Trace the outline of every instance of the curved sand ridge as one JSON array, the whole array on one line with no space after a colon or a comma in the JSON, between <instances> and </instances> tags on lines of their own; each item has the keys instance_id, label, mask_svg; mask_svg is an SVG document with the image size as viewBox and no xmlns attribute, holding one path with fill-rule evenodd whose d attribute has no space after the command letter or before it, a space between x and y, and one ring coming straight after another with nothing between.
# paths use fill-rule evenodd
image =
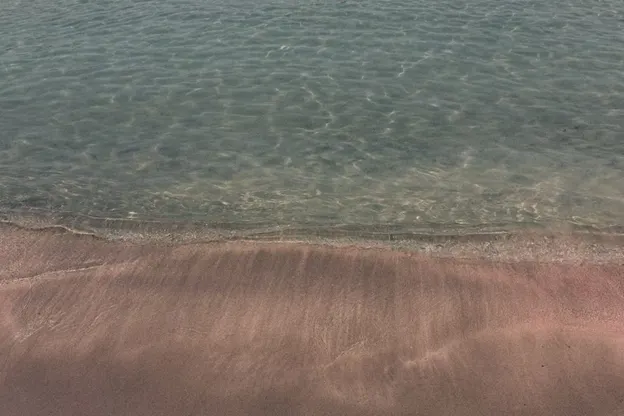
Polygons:
<instances>
[{"instance_id":1,"label":"curved sand ridge","mask_svg":"<svg viewBox=\"0 0 624 416\"><path fill-rule=\"evenodd\" d=\"M533 415L618 415L624 413L624 266L619 236L533 234L481 238L417 240L407 251L401 245L373 242L354 244L334 238L332 244L244 241L177 243L158 241L111 240L57 229L33 230L5 224L0 227L0 399L4 415L198 415L202 414L255 415L463 415L486 414Z\"/></svg>"}]
</instances>

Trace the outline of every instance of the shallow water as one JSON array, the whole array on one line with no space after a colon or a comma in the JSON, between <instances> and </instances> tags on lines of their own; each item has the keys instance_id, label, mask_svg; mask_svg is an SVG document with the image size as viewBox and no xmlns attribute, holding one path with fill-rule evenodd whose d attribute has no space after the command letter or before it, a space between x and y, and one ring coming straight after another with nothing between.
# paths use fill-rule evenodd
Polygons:
<instances>
[{"instance_id":1,"label":"shallow water","mask_svg":"<svg viewBox=\"0 0 624 416\"><path fill-rule=\"evenodd\" d=\"M624 225L624 6L621 2L453 0L431 1L210 1L28 1L1 2L0 16L0 212L32 210L111 218L158 219L305 226L386 224L398 228L412 228L563 223L601 227Z\"/></svg>"}]
</instances>

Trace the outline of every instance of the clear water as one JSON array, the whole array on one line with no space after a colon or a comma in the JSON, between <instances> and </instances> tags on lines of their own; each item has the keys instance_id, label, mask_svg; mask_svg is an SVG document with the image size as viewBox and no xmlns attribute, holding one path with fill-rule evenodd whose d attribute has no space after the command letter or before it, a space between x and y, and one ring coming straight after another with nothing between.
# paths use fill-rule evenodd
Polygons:
<instances>
[{"instance_id":1,"label":"clear water","mask_svg":"<svg viewBox=\"0 0 624 416\"><path fill-rule=\"evenodd\" d=\"M336 225L390 224L398 227L455 226L462 225L568 223L602 227L624 225L624 3L620 0L591 1L571 0L346 0L342 1L288 0L96 0L8 0L0 2L0 211L40 210L114 218L197 220L209 222Z\"/></svg>"}]
</instances>

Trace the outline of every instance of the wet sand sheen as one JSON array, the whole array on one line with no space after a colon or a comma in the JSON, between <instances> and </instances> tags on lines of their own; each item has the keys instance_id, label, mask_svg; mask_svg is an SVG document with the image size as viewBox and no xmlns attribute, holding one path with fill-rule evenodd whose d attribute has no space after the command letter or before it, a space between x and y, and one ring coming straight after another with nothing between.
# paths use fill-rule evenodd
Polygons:
<instances>
[{"instance_id":1,"label":"wet sand sheen","mask_svg":"<svg viewBox=\"0 0 624 416\"><path fill-rule=\"evenodd\" d=\"M204 414L287 415L464 415L487 414L532 415L615 415L624 413L624 268L616 263L602 264L442 258L395 250L280 243L146 244L105 240L63 232L31 231L2 225L0 236L0 399L3 415L200 415Z\"/></svg>"}]
</instances>

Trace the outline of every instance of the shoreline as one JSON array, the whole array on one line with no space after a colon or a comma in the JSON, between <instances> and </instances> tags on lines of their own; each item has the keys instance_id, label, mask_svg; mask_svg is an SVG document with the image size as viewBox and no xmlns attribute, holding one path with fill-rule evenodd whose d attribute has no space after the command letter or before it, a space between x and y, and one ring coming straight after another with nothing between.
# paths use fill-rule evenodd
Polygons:
<instances>
[{"instance_id":1,"label":"shoreline","mask_svg":"<svg viewBox=\"0 0 624 416\"><path fill-rule=\"evenodd\" d=\"M73 216L74 221L54 219L49 216L4 216L0 220L0 234L17 230L44 235L60 233L79 237L92 238L112 243L119 242L136 245L163 245L167 246L240 244L249 245L293 244L298 246L343 247L398 251L435 257L513 262L525 261L609 264L624 264L624 233L617 227L608 230L588 229L575 229L560 227L519 227L514 229L499 227L469 227L423 232L406 232L395 226L332 226L321 229L317 227L300 228L292 227L265 227L242 224L215 224L188 222L171 222L107 219Z\"/></svg>"}]
</instances>

